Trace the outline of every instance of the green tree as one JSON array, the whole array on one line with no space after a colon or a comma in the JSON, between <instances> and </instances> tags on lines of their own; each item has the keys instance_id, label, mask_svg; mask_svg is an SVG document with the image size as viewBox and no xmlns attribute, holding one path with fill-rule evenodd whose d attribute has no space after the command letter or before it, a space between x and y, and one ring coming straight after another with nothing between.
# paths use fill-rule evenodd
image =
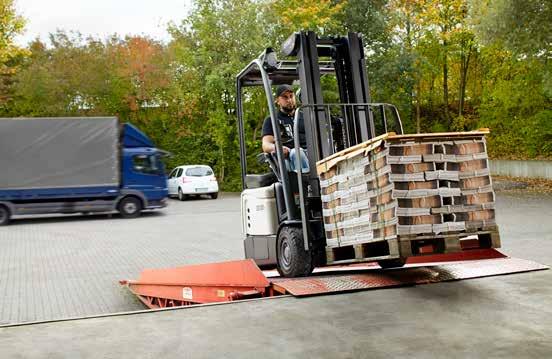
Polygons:
<instances>
[{"instance_id":1,"label":"green tree","mask_svg":"<svg viewBox=\"0 0 552 359\"><path fill-rule=\"evenodd\" d=\"M549 57L552 53L552 28L550 24L552 17L552 1L548 0L471 0L474 17L474 22L479 35L488 43L500 41L506 45L511 51L537 57Z\"/></svg>"},{"instance_id":2,"label":"green tree","mask_svg":"<svg viewBox=\"0 0 552 359\"><path fill-rule=\"evenodd\" d=\"M235 79L238 72L254 58L271 42L266 34L268 26L265 22L263 15L267 10L266 4L251 0L197 0L189 17L178 26L172 28L173 41L170 46L175 55L175 66L178 70L176 80L181 93L192 93L193 102L185 104L191 116L184 119L193 130L189 133L183 133L180 140L185 142L189 136L206 136L210 141L199 143L199 147L190 148L188 152L200 152L204 154L203 160L214 166L219 178L223 183L225 189L239 189L239 155L235 109ZM262 124L261 110L257 109L256 116L250 117L246 127L248 133ZM260 138L252 149L247 152L254 154L260 151Z\"/></svg>"},{"instance_id":3,"label":"green tree","mask_svg":"<svg viewBox=\"0 0 552 359\"><path fill-rule=\"evenodd\" d=\"M24 31L25 20L22 16L18 15L15 9L15 4L14 0L0 0L0 106L5 106L7 101L11 98L11 85L13 81L13 76L16 72L23 58L28 55L28 52L14 43L15 37Z\"/></svg>"},{"instance_id":4,"label":"green tree","mask_svg":"<svg viewBox=\"0 0 552 359\"><path fill-rule=\"evenodd\" d=\"M345 6L347 1L318 0L277 0L272 1L271 8L275 20L279 26L279 31L283 34L290 34L294 31L307 30L311 30L316 32L321 35L335 33L339 27L339 16Z\"/></svg>"}]
</instances>

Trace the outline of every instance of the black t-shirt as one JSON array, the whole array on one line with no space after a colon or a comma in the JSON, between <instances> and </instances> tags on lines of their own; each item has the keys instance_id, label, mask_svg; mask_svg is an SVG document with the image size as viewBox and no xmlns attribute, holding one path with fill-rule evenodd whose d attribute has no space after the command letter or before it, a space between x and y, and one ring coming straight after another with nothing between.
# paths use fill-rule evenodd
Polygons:
<instances>
[{"instance_id":1,"label":"black t-shirt","mask_svg":"<svg viewBox=\"0 0 552 359\"><path fill-rule=\"evenodd\" d=\"M293 128L294 116L291 116L281 111L277 111L277 118L280 128L280 132L282 141L282 145L290 148L294 148L293 135ZM305 149L307 148L306 142L304 122L302 113L299 113L298 122L299 120L299 136L300 146ZM269 135L274 136L274 133L270 116L265 119L263 125L262 132L262 136Z\"/></svg>"}]
</instances>

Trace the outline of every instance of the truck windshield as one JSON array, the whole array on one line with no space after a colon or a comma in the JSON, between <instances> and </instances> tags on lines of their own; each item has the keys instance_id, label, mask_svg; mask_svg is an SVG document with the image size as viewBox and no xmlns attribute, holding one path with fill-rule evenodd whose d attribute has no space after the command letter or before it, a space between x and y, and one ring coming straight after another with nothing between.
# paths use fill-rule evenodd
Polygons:
<instances>
[{"instance_id":1,"label":"truck windshield","mask_svg":"<svg viewBox=\"0 0 552 359\"><path fill-rule=\"evenodd\" d=\"M137 155L133 156L133 167L134 171L147 174L160 174L164 173L162 164L158 156L153 154L154 155Z\"/></svg>"}]
</instances>

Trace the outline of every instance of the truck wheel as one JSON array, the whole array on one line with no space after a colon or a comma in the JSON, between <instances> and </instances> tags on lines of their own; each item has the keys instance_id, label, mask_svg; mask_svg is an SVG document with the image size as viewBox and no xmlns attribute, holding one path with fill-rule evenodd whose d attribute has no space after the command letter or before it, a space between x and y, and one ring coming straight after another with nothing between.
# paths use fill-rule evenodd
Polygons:
<instances>
[{"instance_id":1,"label":"truck wheel","mask_svg":"<svg viewBox=\"0 0 552 359\"><path fill-rule=\"evenodd\" d=\"M284 226L279 233L277 243L277 269L281 276L286 277L294 277L307 276L313 271L313 259L310 251L305 251L304 246L302 229L299 227Z\"/></svg>"},{"instance_id":2,"label":"truck wheel","mask_svg":"<svg viewBox=\"0 0 552 359\"><path fill-rule=\"evenodd\" d=\"M406 262L406 258L396 258L398 259L382 260L381 260L377 262L379 266L383 269L392 268L399 268L404 266Z\"/></svg>"},{"instance_id":3,"label":"truck wheel","mask_svg":"<svg viewBox=\"0 0 552 359\"><path fill-rule=\"evenodd\" d=\"M183 194L182 190L179 187L178 192L178 199L181 201L183 201L187 199L187 195Z\"/></svg>"},{"instance_id":4,"label":"truck wheel","mask_svg":"<svg viewBox=\"0 0 552 359\"><path fill-rule=\"evenodd\" d=\"M217 199L218 195L218 192L214 193L213 193L210 195L212 199Z\"/></svg>"},{"instance_id":5,"label":"truck wheel","mask_svg":"<svg viewBox=\"0 0 552 359\"><path fill-rule=\"evenodd\" d=\"M142 209L141 201L135 197L124 197L120 202L118 206L118 210L123 218L134 218L139 217Z\"/></svg>"},{"instance_id":6,"label":"truck wheel","mask_svg":"<svg viewBox=\"0 0 552 359\"><path fill-rule=\"evenodd\" d=\"M3 206L0 206L0 226L7 225L10 221L10 212L7 207Z\"/></svg>"}]
</instances>

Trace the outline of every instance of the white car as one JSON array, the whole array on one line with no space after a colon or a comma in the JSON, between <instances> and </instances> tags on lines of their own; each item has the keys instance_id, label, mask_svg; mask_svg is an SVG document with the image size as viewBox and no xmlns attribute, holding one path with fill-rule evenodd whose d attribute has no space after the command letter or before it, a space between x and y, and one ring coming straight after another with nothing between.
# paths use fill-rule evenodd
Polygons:
<instances>
[{"instance_id":1,"label":"white car","mask_svg":"<svg viewBox=\"0 0 552 359\"><path fill-rule=\"evenodd\" d=\"M168 177L168 188L169 196L177 196L179 200L184 200L191 195L208 195L215 200L218 196L219 187L217 180L211 168L205 165L187 165L185 166L178 166L172 170Z\"/></svg>"}]
</instances>

